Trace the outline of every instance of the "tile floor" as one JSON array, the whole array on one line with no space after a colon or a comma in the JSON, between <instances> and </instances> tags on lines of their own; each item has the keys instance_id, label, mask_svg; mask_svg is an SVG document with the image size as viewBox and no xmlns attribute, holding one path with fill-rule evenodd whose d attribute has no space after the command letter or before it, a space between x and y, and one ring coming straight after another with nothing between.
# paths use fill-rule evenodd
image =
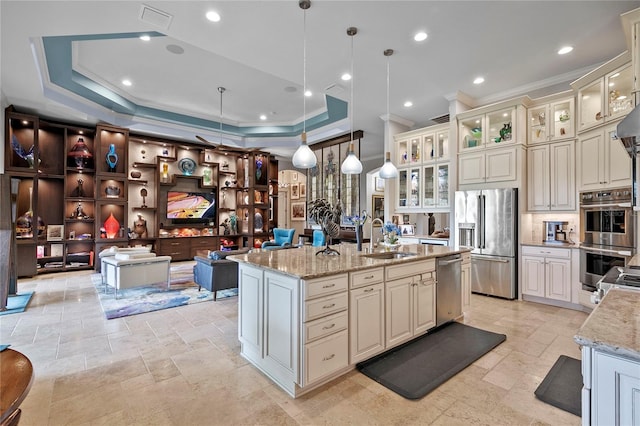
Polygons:
<instances>
[{"instance_id":1,"label":"tile floor","mask_svg":"<svg viewBox=\"0 0 640 426\"><path fill-rule=\"evenodd\" d=\"M22 407L21 426L41 425L285 425L391 425L580 425L580 418L538 401L533 392L561 353L580 359L580 351L571 338L586 318L585 313L534 303L502 300L473 294L472 308L465 318L467 324L508 335L506 341L420 401L406 400L359 373L354 371L298 399L292 399L240 357L237 336L237 297L112 320L105 320L88 271L43 275L33 279L19 279L19 291L36 290L27 312L0 317L0 341L27 355L34 364L36 379Z\"/></svg>"}]
</instances>

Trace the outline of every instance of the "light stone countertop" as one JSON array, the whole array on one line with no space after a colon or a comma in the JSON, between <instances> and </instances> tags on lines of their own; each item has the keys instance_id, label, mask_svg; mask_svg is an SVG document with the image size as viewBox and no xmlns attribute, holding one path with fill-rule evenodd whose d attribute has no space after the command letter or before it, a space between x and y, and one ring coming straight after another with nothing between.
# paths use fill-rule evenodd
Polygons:
<instances>
[{"instance_id":1,"label":"light stone countertop","mask_svg":"<svg viewBox=\"0 0 640 426\"><path fill-rule=\"evenodd\" d=\"M580 345L594 348L600 351L629 358L640 362L640 291L612 288L592 312L574 337L575 341Z\"/></svg>"},{"instance_id":2,"label":"light stone countertop","mask_svg":"<svg viewBox=\"0 0 640 426\"><path fill-rule=\"evenodd\" d=\"M560 248L579 248L579 243L568 243L570 242L562 243L563 242L557 243L548 243L540 241L534 241L528 240L530 241L523 241L519 244L529 246L551 247Z\"/></svg>"},{"instance_id":3,"label":"light stone countertop","mask_svg":"<svg viewBox=\"0 0 640 426\"><path fill-rule=\"evenodd\" d=\"M471 251L467 248L434 245L412 244L402 245L395 251L400 252L416 253L416 255L398 259L375 259L364 257L365 251L357 252L356 244L345 243L329 246L341 252L340 256L316 255L324 247L316 247L308 245L288 249L274 250L256 250L246 254L229 256L226 258L241 263L245 263L271 270L298 278L305 279L315 278L381 266L413 262ZM384 248L376 248L373 253L384 252Z\"/></svg>"}]
</instances>

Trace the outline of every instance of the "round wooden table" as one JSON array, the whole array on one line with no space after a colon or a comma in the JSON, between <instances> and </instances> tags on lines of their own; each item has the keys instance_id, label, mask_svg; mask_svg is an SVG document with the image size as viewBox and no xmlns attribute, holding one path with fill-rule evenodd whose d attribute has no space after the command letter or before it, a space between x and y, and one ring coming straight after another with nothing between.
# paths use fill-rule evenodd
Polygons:
<instances>
[{"instance_id":1,"label":"round wooden table","mask_svg":"<svg viewBox=\"0 0 640 426\"><path fill-rule=\"evenodd\" d=\"M18 408L27 395L32 384L34 376L32 364L28 358L21 353L11 349L6 349L0 353L0 425L11 424L17 424L20 412Z\"/></svg>"}]
</instances>

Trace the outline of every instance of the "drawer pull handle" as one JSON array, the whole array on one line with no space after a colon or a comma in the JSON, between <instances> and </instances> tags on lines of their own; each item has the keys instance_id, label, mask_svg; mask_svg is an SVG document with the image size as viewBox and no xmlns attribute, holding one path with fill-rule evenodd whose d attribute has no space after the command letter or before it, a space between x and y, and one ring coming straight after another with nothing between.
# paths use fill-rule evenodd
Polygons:
<instances>
[{"instance_id":1,"label":"drawer pull handle","mask_svg":"<svg viewBox=\"0 0 640 426\"><path fill-rule=\"evenodd\" d=\"M322 328L325 330L328 330L334 327L335 327L335 323L331 324L330 326L326 326Z\"/></svg>"},{"instance_id":2,"label":"drawer pull handle","mask_svg":"<svg viewBox=\"0 0 640 426\"><path fill-rule=\"evenodd\" d=\"M323 306L323 309L329 309L335 307L336 304L335 303L331 303L333 304Z\"/></svg>"},{"instance_id":3,"label":"drawer pull handle","mask_svg":"<svg viewBox=\"0 0 640 426\"><path fill-rule=\"evenodd\" d=\"M335 287L335 283L329 285L325 285L321 288L330 288Z\"/></svg>"},{"instance_id":4,"label":"drawer pull handle","mask_svg":"<svg viewBox=\"0 0 640 426\"><path fill-rule=\"evenodd\" d=\"M364 277L364 279L373 279L374 277L374 275L371 275Z\"/></svg>"},{"instance_id":5,"label":"drawer pull handle","mask_svg":"<svg viewBox=\"0 0 640 426\"><path fill-rule=\"evenodd\" d=\"M335 356L335 354L333 354L331 355L323 358L323 361L327 361L333 359Z\"/></svg>"},{"instance_id":6,"label":"drawer pull handle","mask_svg":"<svg viewBox=\"0 0 640 426\"><path fill-rule=\"evenodd\" d=\"M371 292L375 289L371 288L366 289L363 291L366 293Z\"/></svg>"}]
</instances>

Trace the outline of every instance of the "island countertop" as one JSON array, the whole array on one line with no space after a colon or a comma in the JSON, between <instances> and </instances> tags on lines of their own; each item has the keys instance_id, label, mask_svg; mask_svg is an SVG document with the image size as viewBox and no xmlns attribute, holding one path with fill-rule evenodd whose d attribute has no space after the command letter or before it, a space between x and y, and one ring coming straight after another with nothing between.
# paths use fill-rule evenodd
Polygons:
<instances>
[{"instance_id":1,"label":"island countertop","mask_svg":"<svg viewBox=\"0 0 640 426\"><path fill-rule=\"evenodd\" d=\"M592 312L574 337L574 339L579 345L591 347L600 351L623 356L640 361L640 291L612 288Z\"/></svg>"},{"instance_id":2,"label":"island countertop","mask_svg":"<svg viewBox=\"0 0 640 426\"><path fill-rule=\"evenodd\" d=\"M289 249L273 250L260 250L245 254L229 256L226 258L237 262L250 264L302 279L309 279L338 274L346 272L396 264L413 262L460 253L469 252L469 248L432 245L414 244L402 245L396 251L402 253L412 253L416 255L397 259L375 259L362 256L368 254L364 251L357 251L356 244L345 243L330 246L340 252L340 256L315 254L323 248L306 245ZM385 252L384 248L379 247L374 253Z\"/></svg>"}]
</instances>

